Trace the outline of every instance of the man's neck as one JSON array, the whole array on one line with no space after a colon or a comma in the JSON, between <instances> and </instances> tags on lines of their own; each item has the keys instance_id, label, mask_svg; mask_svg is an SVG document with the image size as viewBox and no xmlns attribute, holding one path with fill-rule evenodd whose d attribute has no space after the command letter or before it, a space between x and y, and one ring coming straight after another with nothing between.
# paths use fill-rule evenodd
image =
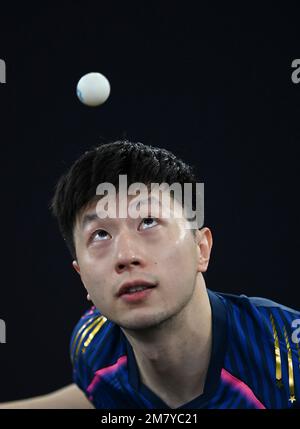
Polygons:
<instances>
[{"instance_id":1,"label":"man's neck","mask_svg":"<svg viewBox=\"0 0 300 429\"><path fill-rule=\"evenodd\" d=\"M139 370L141 381L167 404L173 409L188 402L202 394L210 360L212 337L212 331L211 308L204 280L201 275L200 280L196 286L193 297L187 306L174 318L162 328L145 333L131 332L124 332L132 346Z\"/></svg>"}]
</instances>

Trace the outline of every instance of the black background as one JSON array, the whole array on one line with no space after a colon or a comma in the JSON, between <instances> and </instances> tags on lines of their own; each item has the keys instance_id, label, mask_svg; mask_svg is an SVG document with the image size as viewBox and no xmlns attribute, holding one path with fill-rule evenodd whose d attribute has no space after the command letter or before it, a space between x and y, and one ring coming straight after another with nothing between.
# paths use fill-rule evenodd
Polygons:
<instances>
[{"instance_id":1,"label":"black background","mask_svg":"<svg viewBox=\"0 0 300 429\"><path fill-rule=\"evenodd\" d=\"M205 277L209 288L219 291L267 297L292 307L300 308L300 295L298 281L298 207L300 116L300 86L291 81L293 59L300 58L300 39L299 8L284 11L273 6L265 10L250 7L232 10L200 6L195 3L131 2L84 2L66 1L58 6L53 3L0 5L0 56L7 64L7 84L0 84L1 211L1 246L0 316L7 324L7 344L0 344L0 401L47 393L71 382L71 367L68 356L69 338L74 325L88 305L80 279L71 266L72 261L48 208L57 179L82 152L101 142L126 137L131 140L167 148L196 167L200 181L205 182L205 224L212 229L214 244L209 269ZM82 75L96 70L107 76L111 84L111 96L102 107L90 108L80 103L75 94L77 82Z\"/></svg>"}]
</instances>

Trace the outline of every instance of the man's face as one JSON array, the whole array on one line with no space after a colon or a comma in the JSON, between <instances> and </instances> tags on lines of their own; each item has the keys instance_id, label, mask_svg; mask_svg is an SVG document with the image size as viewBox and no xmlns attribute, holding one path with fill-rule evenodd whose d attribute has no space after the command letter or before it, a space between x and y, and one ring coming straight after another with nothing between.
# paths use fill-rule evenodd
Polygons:
<instances>
[{"instance_id":1,"label":"man's face","mask_svg":"<svg viewBox=\"0 0 300 429\"><path fill-rule=\"evenodd\" d=\"M197 277L200 271L206 271L211 247L211 236L208 227L196 232L196 238L191 230L187 228L187 222L184 217L153 218L150 211L145 212L143 217L110 218L102 219L95 215L96 211L96 202L88 207L78 216L74 231L74 236L77 260L73 262L73 266L80 275L83 283L95 305L104 316L126 329L139 330L157 326L180 312L191 300L193 296ZM149 287L143 291L128 291L120 296L120 289L126 283L135 281L139 283L147 282ZM173 213L179 203L173 200L171 212ZM118 194L115 203L118 209L119 202ZM129 206L132 197L127 197Z\"/></svg>"}]
</instances>

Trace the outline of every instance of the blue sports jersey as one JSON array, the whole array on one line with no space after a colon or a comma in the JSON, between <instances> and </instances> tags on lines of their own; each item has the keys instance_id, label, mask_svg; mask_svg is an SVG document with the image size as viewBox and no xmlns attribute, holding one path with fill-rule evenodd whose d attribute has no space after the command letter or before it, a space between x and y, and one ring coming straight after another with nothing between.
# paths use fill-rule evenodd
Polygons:
<instances>
[{"instance_id":1,"label":"blue sports jersey","mask_svg":"<svg viewBox=\"0 0 300 429\"><path fill-rule=\"evenodd\" d=\"M177 409L259 409L268 408L275 409L300 407L300 312L263 298L250 298L244 295L239 296L208 291L212 312L212 352L203 394ZM171 409L153 392L140 382L137 364L132 348L119 326L108 320L93 306L81 319L74 329L71 340L71 357L73 364L73 375L74 381L97 409Z\"/></svg>"}]
</instances>

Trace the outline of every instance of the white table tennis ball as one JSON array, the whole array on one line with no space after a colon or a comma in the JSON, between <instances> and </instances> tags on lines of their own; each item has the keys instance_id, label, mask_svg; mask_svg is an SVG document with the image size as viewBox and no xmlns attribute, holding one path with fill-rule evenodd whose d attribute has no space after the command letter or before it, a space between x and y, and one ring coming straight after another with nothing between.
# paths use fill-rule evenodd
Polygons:
<instances>
[{"instance_id":1,"label":"white table tennis ball","mask_svg":"<svg viewBox=\"0 0 300 429\"><path fill-rule=\"evenodd\" d=\"M102 104L106 101L109 96L110 92L110 84L108 80L105 76L100 73L96 72L91 72L81 77L77 85L77 95L80 101L86 105L94 107Z\"/></svg>"}]
</instances>

